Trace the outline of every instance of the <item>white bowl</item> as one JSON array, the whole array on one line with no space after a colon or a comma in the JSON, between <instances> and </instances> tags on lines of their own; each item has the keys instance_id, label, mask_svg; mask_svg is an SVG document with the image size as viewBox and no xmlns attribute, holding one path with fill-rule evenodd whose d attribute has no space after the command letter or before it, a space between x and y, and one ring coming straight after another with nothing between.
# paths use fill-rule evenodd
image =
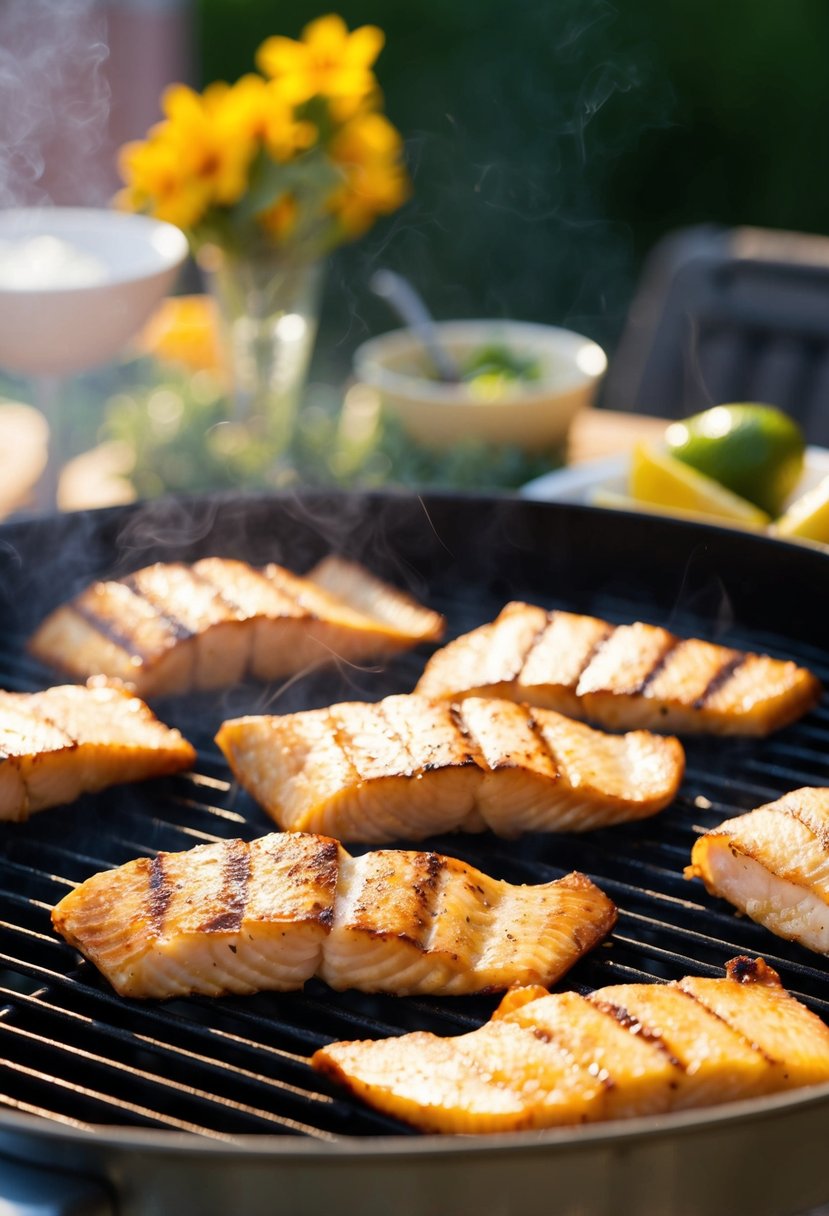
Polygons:
<instances>
[{"instance_id":1,"label":"white bowl","mask_svg":"<svg viewBox=\"0 0 829 1216\"><path fill-rule=\"evenodd\" d=\"M169 292L188 249L186 237L177 227L144 216L105 209L46 207L0 210L0 367L10 372L33 375L61 375L91 368L112 358L143 325L163 296Z\"/></svg>"},{"instance_id":2,"label":"white bowl","mask_svg":"<svg viewBox=\"0 0 829 1216\"><path fill-rule=\"evenodd\" d=\"M466 384L447 383L434 379L429 358L411 329L396 330L367 341L354 352L357 379L377 390L386 409L396 416L410 437L431 448L444 448L468 437L495 444L513 444L527 451L543 451L563 444L576 411L590 403L608 362L602 348L589 339L564 328L506 320L445 321L436 325L438 339L449 353L462 360L489 345L499 345L518 355L534 357L541 367L539 380L516 380L492 401L475 395Z\"/></svg>"}]
</instances>

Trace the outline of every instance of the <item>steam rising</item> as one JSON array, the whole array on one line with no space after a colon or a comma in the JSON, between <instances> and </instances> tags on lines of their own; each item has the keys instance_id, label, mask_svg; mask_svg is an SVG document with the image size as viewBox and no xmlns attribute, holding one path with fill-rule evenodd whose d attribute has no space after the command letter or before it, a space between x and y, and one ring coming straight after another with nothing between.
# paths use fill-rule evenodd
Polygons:
<instances>
[{"instance_id":1,"label":"steam rising","mask_svg":"<svg viewBox=\"0 0 829 1216\"><path fill-rule=\"evenodd\" d=\"M0 7L0 207L25 206L50 203L100 205L107 203L115 185L108 163L107 133L111 93L102 68L108 55L105 18L95 0L4 0Z\"/></svg>"}]
</instances>

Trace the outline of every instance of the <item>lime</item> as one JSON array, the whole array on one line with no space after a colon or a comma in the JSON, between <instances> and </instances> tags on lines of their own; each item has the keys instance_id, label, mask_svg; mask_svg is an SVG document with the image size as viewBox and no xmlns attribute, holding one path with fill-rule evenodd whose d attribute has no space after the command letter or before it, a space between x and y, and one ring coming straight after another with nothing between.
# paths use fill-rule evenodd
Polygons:
<instances>
[{"instance_id":1,"label":"lime","mask_svg":"<svg viewBox=\"0 0 829 1216\"><path fill-rule=\"evenodd\" d=\"M787 414L773 406L758 404L728 404L714 407L667 428L665 442L671 456L716 481L773 516L779 514L785 501L795 488L802 472L804 455L804 439L800 428Z\"/></svg>"},{"instance_id":2,"label":"lime","mask_svg":"<svg viewBox=\"0 0 829 1216\"><path fill-rule=\"evenodd\" d=\"M819 484L799 497L776 522L773 530L776 535L787 538L809 540L829 545L829 477L825 477Z\"/></svg>"},{"instance_id":3,"label":"lime","mask_svg":"<svg viewBox=\"0 0 829 1216\"><path fill-rule=\"evenodd\" d=\"M630 471L629 492L639 503L648 503L670 511L689 513L740 525L748 528L761 529L769 523L768 515L748 501L740 497L716 481L658 449L639 444L633 451Z\"/></svg>"}]
</instances>

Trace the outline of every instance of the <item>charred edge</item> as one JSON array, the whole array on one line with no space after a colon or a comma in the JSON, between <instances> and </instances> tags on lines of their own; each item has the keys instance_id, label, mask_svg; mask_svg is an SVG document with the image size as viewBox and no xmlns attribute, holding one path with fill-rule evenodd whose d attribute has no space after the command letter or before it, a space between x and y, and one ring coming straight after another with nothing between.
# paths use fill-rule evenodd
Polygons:
<instances>
[{"instance_id":1,"label":"charred edge","mask_svg":"<svg viewBox=\"0 0 829 1216\"><path fill-rule=\"evenodd\" d=\"M223 908L222 912L199 926L197 932L238 932L241 926L248 900L248 889L251 869L249 846L241 840L227 842L223 876L223 887L219 898Z\"/></svg>"},{"instance_id":2,"label":"charred edge","mask_svg":"<svg viewBox=\"0 0 829 1216\"><path fill-rule=\"evenodd\" d=\"M728 979L743 984L751 983L776 989L782 991L782 985L778 973L766 963L763 958L752 959L747 956L738 956L726 963L726 972Z\"/></svg>"},{"instance_id":3,"label":"charred edge","mask_svg":"<svg viewBox=\"0 0 829 1216\"><path fill-rule=\"evenodd\" d=\"M147 662L152 655L147 648L142 648L134 636L119 629L112 619L101 615L79 600L69 605L70 610L87 622L96 631L126 653L139 659L143 662Z\"/></svg>"},{"instance_id":4,"label":"charred edge","mask_svg":"<svg viewBox=\"0 0 829 1216\"><path fill-rule=\"evenodd\" d=\"M645 694L649 686L664 669L669 659L681 642L678 638L672 635L668 639L661 653L653 664L650 671L641 680L639 684L629 690L630 695L641 695Z\"/></svg>"},{"instance_id":5,"label":"charred edge","mask_svg":"<svg viewBox=\"0 0 829 1216\"><path fill-rule=\"evenodd\" d=\"M468 749L467 754L456 761L453 767L467 767L474 764L486 772L492 771L480 746L463 715L463 702L449 704L447 712L450 720Z\"/></svg>"},{"instance_id":6,"label":"charred edge","mask_svg":"<svg viewBox=\"0 0 829 1216\"><path fill-rule=\"evenodd\" d=\"M167 623L178 641L183 641L195 636L195 631L191 629L180 620L163 600L158 598L155 593L140 586L136 580L138 575L129 575L120 581L137 597L145 600L162 620Z\"/></svg>"},{"instance_id":7,"label":"charred edge","mask_svg":"<svg viewBox=\"0 0 829 1216\"><path fill-rule=\"evenodd\" d=\"M549 760L553 770L553 780L557 781L564 776L564 770L556 753L550 742L545 735L541 724L536 717L531 707L525 706L523 708L527 724L537 742L538 747Z\"/></svg>"},{"instance_id":8,"label":"charred edge","mask_svg":"<svg viewBox=\"0 0 829 1216\"><path fill-rule=\"evenodd\" d=\"M666 1056L671 1065L684 1072L686 1071L684 1064L674 1056L662 1037L655 1031L646 1026L642 1021L623 1007L610 1002L598 999L594 996L589 998L594 1005L602 1011L615 1019L621 1026L632 1034L651 1044Z\"/></svg>"},{"instance_id":9,"label":"charred edge","mask_svg":"<svg viewBox=\"0 0 829 1216\"><path fill-rule=\"evenodd\" d=\"M168 907L172 896L172 887L168 880L164 867L164 853L159 853L152 860L150 864L149 883L149 917L152 929L156 936L160 935L163 929Z\"/></svg>"},{"instance_id":10,"label":"charred edge","mask_svg":"<svg viewBox=\"0 0 829 1216\"><path fill-rule=\"evenodd\" d=\"M707 701L729 681L739 667L745 662L747 654L739 652L731 652L730 657L724 660L720 668L712 677L702 693L693 704L692 709L703 709Z\"/></svg>"},{"instance_id":11,"label":"charred edge","mask_svg":"<svg viewBox=\"0 0 829 1216\"><path fill-rule=\"evenodd\" d=\"M761 1045L757 1043L726 1018L719 1014L695 994L684 989L681 984L676 986L684 996L693 1001L708 1014L719 1022L740 1038L750 1049L758 1053L768 1065L773 1066L780 1062L768 1053Z\"/></svg>"},{"instance_id":12,"label":"charred edge","mask_svg":"<svg viewBox=\"0 0 829 1216\"><path fill-rule=\"evenodd\" d=\"M438 854L430 852L418 855L415 867L416 872L412 884L412 889L417 905L414 915L414 919L420 929L427 929L434 917L434 905L442 875L447 867L446 859Z\"/></svg>"},{"instance_id":13,"label":"charred edge","mask_svg":"<svg viewBox=\"0 0 829 1216\"><path fill-rule=\"evenodd\" d=\"M782 800L775 808L800 823L817 839L823 849L829 853L829 828L811 815L799 805L792 805L786 800Z\"/></svg>"}]
</instances>

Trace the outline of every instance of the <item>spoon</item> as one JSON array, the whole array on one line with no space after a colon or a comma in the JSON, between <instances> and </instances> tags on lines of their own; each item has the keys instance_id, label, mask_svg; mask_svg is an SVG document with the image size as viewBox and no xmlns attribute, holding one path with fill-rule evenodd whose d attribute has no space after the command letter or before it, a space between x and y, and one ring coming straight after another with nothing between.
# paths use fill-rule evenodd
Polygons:
<instances>
[{"instance_id":1,"label":"spoon","mask_svg":"<svg viewBox=\"0 0 829 1216\"><path fill-rule=\"evenodd\" d=\"M415 334L427 352L441 381L454 384L461 380L460 370L453 356L448 353L438 340L435 322L420 295L408 280L396 272L386 269L380 269L374 273L369 281L369 288L390 306Z\"/></svg>"}]
</instances>

